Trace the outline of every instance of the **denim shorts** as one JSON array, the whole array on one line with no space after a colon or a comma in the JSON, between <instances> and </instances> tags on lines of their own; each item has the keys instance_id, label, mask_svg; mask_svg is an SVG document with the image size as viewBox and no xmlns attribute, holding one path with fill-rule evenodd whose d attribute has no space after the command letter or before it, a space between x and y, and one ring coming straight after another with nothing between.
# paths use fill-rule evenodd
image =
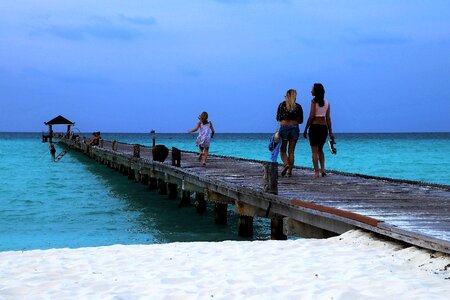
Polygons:
<instances>
[{"instance_id":1,"label":"denim shorts","mask_svg":"<svg viewBox=\"0 0 450 300\"><path fill-rule=\"evenodd\" d=\"M300 134L299 125L281 125L279 131L280 138L283 140L298 140Z\"/></svg>"}]
</instances>

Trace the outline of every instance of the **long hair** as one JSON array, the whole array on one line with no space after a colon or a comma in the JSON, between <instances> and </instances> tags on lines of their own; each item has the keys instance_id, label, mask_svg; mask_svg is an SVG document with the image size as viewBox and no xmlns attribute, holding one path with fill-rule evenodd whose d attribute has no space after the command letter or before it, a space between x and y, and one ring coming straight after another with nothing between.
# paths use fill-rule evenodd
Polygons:
<instances>
[{"instance_id":1,"label":"long hair","mask_svg":"<svg viewBox=\"0 0 450 300\"><path fill-rule=\"evenodd\" d=\"M288 111L294 111L296 107L296 101L297 91L294 89L290 89L286 92L285 99L286 107Z\"/></svg>"},{"instance_id":2,"label":"long hair","mask_svg":"<svg viewBox=\"0 0 450 300\"><path fill-rule=\"evenodd\" d=\"M202 123L204 125L208 123L208 113L204 111L205 112L203 112L199 115L199 119Z\"/></svg>"},{"instance_id":3,"label":"long hair","mask_svg":"<svg viewBox=\"0 0 450 300\"><path fill-rule=\"evenodd\" d=\"M320 108L324 106L324 98L325 90L322 84L320 83L314 83L313 90L314 88L314 93L315 97L314 98L314 102L319 104Z\"/></svg>"}]
</instances>

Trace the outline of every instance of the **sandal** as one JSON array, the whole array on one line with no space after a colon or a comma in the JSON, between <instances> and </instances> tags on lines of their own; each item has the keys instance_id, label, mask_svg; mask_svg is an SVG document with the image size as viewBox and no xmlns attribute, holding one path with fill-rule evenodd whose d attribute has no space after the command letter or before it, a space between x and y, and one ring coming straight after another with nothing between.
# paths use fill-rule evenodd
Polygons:
<instances>
[{"instance_id":1,"label":"sandal","mask_svg":"<svg viewBox=\"0 0 450 300\"><path fill-rule=\"evenodd\" d=\"M281 176L285 176L289 168L289 166L288 165L284 165L282 171L281 172Z\"/></svg>"},{"instance_id":2,"label":"sandal","mask_svg":"<svg viewBox=\"0 0 450 300\"><path fill-rule=\"evenodd\" d=\"M292 177L292 170L290 169L287 173L287 177Z\"/></svg>"},{"instance_id":3,"label":"sandal","mask_svg":"<svg viewBox=\"0 0 450 300\"><path fill-rule=\"evenodd\" d=\"M322 177L324 177L328 175L324 172L321 173Z\"/></svg>"},{"instance_id":4,"label":"sandal","mask_svg":"<svg viewBox=\"0 0 450 300\"><path fill-rule=\"evenodd\" d=\"M315 171L314 177L317 178L319 178L320 177L319 172L320 171Z\"/></svg>"}]
</instances>

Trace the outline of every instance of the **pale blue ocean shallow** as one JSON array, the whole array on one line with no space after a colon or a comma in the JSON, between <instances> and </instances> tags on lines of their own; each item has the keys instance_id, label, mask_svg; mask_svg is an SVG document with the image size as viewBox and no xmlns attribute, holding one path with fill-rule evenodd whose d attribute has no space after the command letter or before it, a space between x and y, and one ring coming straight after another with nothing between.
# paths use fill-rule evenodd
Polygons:
<instances>
[{"instance_id":1,"label":"pale blue ocean shallow","mask_svg":"<svg viewBox=\"0 0 450 300\"><path fill-rule=\"evenodd\" d=\"M118 244L147 244L180 241L214 241L230 239L238 240L236 216L230 210L228 226L214 225L212 209L203 215L196 214L194 207L178 208L177 203L148 190L143 185L132 182L116 172L97 163L78 153L69 153L59 162L51 162L47 143L41 143L40 134L0 133L0 251L95 246ZM327 167L336 170L402 179L415 180L450 185L450 157L450 133L434 133L430 134L336 134L338 154L333 157L326 148ZM267 148L270 134L217 134L211 145L211 153L269 161L270 154ZM157 144L195 151L195 135L183 134L157 134ZM150 145L152 140L149 134L102 134L103 138ZM296 165L311 167L310 150L307 140L300 139L296 154ZM255 219L255 239L267 239L270 234L267 220ZM61 147L57 145L57 152L63 151Z\"/></svg>"}]
</instances>

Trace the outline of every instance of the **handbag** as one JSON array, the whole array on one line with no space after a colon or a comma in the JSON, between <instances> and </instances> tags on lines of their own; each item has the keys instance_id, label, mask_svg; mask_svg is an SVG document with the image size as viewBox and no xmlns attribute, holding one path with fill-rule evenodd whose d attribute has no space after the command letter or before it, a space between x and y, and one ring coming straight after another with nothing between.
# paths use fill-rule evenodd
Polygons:
<instances>
[{"instance_id":1,"label":"handbag","mask_svg":"<svg viewBox=\"0 0 450 300\"><path fill-rule=\"evenodd\" d=\"M273 151L276 147L280 141L279 136L279 134L278 129L270 138L268 147L269 151Z\"/></svg>"}]
</instances>

